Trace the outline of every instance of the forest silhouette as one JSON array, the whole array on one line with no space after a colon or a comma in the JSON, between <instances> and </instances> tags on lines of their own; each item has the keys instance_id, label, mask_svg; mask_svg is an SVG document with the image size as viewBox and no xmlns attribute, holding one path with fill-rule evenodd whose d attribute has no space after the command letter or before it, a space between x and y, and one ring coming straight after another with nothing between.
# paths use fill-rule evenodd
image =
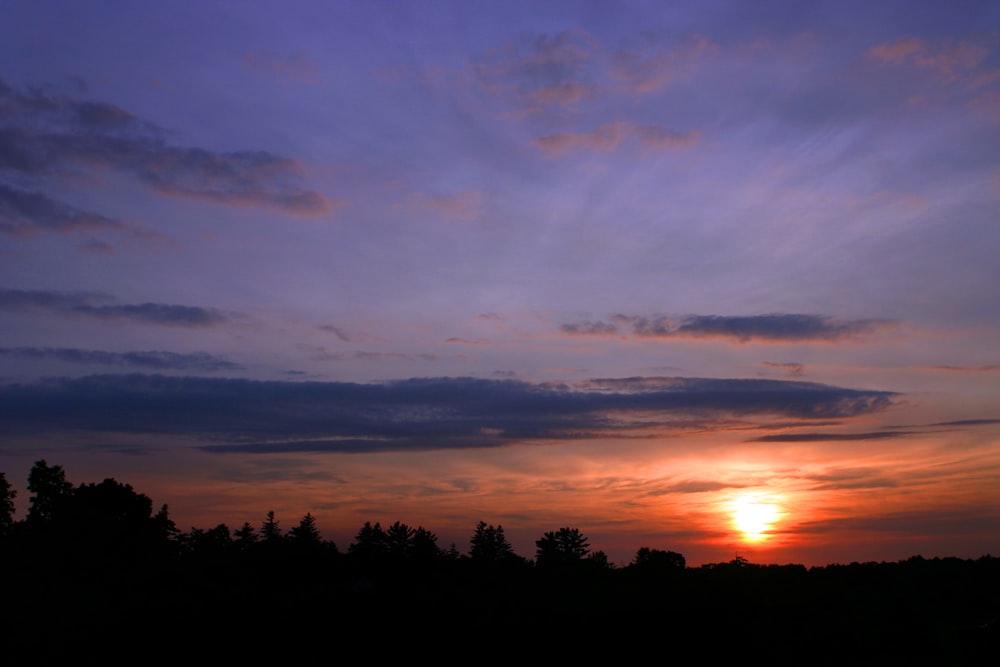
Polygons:
<instances>
[{"instance_id":1,"label":"forest silhouette","mask_svg":"<svg viewBox=\"0 0 1000 667\"><path fill-rule=\"evenodd\" d=\"M741 558L689 568L682 553L641 546L629 564L617 567L576 528L564 527L540 535L532 559L515 553L500 526L481 521L472 529L467 551L439 546L436 534L421 526L365 522L345 551L323 538L310 512L286 530L272 511L258 523L179 531L164 504L156 512L151 498L114 479L73 486L62 467L39 459L30 470L27 486L30 496L25 519L15 521L16 493L0 472L0 559L4 570L3 649L9 664L123 664L172 662L197 658L253 663L295 660L323 664L348 657L353 660L458 655L464 661L505 662L528 650L526 661L620 659L630 656L705 662L734 659L755 664L995 664L1000 648L1000 559L987 555L974 559L912 557L904 561L839 564L816 567L751 563Z\"/></svg>"}]
</instances>

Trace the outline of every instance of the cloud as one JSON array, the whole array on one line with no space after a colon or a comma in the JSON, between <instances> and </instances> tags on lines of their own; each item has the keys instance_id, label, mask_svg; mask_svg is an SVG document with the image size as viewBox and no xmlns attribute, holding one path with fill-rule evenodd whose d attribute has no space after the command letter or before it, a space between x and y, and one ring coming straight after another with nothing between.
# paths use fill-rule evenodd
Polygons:
<instances>
[{"instance_id":1,"label":"cloud","mask_svg":"<svg viewBox=\"0 0 1000 667\"><path fill-rule=\"evenodd\" d=\"M102 230L120 230L126 227L121 221L83 210L53 199L42 193L17 189L0 182L0 232L20 236L46 231L61 233L88 232Z\"/></svg>"},{"instance_id":2,"label":"cloud","mask_svg":"<svg viewBox=\"0 0 1000 667\"><path fill-rule=\"evenodd\" d=\"M343 342L350 342L354 339L342 329L333 325L320 325L318 329L331 333Z\"/></svg>"},{"instance_id":3,"label":"cloud","mask_svg":"<svg viewBox=\"0 0 1000 667\"><path fill-rule=\"evenodd\" d=\"M979 537L985 534L993 535L1000 517L1000 513L993 507L971 508L966 507L961 509L935 509L898 512L866 517L841 518L799 523L793 531L797 533L830 533L837 534L854 531L871 532L881 536L890 535L896 536L959 535L969 535Z\"/></svg>"},{"instance_id":4,"label":"cloud","mask_svg":"<svg viewBox=\"0 0 1000 667\"><path fill-rule=\"evenodd\" d=\"M35 183L35 189L27 190L0 183L0 227L23 231L119 228L121 223L100 214L83 211L67 203L54 200L41 193L46 185L61 184L81 174L106 169L128 174L158 193L230 206L249 206L269 208L291 215L318 216L331 212L338 204L303 185L304 173L297 161L264 151L248 150L217 152L195 147L174 146L167 142L167 132L115 105L81 100L68 95L51 95L34 88L19 92L0 80L0 179Z\"/></svg>"},{"instance_id":5,"label":"cloud","mask_svg":"<svg viewBox=\"0 0 1000 667\"><path fill-rule=\"evenodd\" d=\"M468 191L449 194L418 194L411 197L403 207L413 211L429 211L444 215L448 217L464 220L475 219L479 214L483 198L483 193L474 191Z\"/></svg>"},{"instance_id":6,"label":"cloud","mask_svg":"<svg viewBox=\"0 0 1000 667\"><path fill-rule=\"evenodd\" d=\"M465 378L426 378L373 384L258 381L151 375L103 375L0 386L0 432L29 432L73 430L182 435L206 441L206 451L317 451L342 452L493 447L528 442L569 441L592 436L633 436L642 426L654 434L676 419L723 419L733 415L772 415L792 419L847 418L882 410L891 404L891 392L857 390L810 383L752 379L652 378L598 379L576 386Z\"/></svg>"},{"instance_id":7,"label":"cloud","mask_svg":"<svg viewBox=\"0 0 1000 667\"><path fill-rule=\"evenodd\" d=\"M208 371L228 371L239 370L243 367L218 356L205 353L176 353L164 351L144 351L114 352L74 348L52 348L18 347L16 348L0 348L0 357L6 357L36 361L51 360L70 363L107 365L151 370Z\"/></svg>"},{"instance_id":8,"label":"cloud","mask_svg":"<svg viewBox=\"0 0 1000 667\"><path fill-rule=\"evenodd\" d=\"M101 241L92 239L79 245L77 248L80 252L97 255L108 255L115 254L117 251L114 245Z\"/></svg>"},{"instance_id":9,"label":"cloud","mask_svg":"<svg viewBox=\"0 0 1000 667\"><path fill-rule=\"evenodd\" d=\"M975 426L1000 424L1000 419L969 419L965 420L959 420L933 423L927 426Z\"/></svg>"},{"instance_id":10,"label":"cloud","mask_svg":"<svg viewBox=\"0 0 1000 667\"><path fill-rule=\"evenodd\" d=\"M805 367L802 363L786 362L777 362L765 361L761 363L765 366L775 368L785 371L788 375L797 377L804 375Z\"/></svg>"},{"instance_id":11,"label":"cloud","mask_svg":"<svg viewBox=\"0 0 1000 667\"><path fill-rule=\"evenodd\" d=\"M320 361L333 361L356 360L380 362L385 361L429 361L452 360L467 361L468 357L464 355L441 355L430 353L406 353L387 351L373 351L357 350L353 352L329 352L326 347L299 345L298 348L308 352L313 359Z\"/></svg>"},{"instance_id":12,"label":"cloud","mask_svg":"<svg viewBox=\"0 0 1000 667\"><path fill-rule=\"evenodd\" d=\"M661 488L649 492L645 495L654 496L660 496L674 494L683 494L706 493L716 492L730 488L740 488L744 485L706 480L688 480L681 482L673 483Z\"/></svg>"},{"instance_id":13,"label":"cloud","mask_svg":"<svg viewBox=\"0 0 1000 667\"><path fill-rule=\"evenodd\" d=\"M610 62L612 76L628 86L633 93L643 95L657 91L673 80L690 71L695 62L706 52L715 48L707 38L696 34L679 47L672 49L656 49L621 51L612 56Z\"/></svg>"},{"instance_id":14,"label":"cloud","mask_svg":"<svg viewBox=\"0 0 1000 667\"><path fill-rule=\"evenodd\" d=\"M560 328L563 332L575 335L597 335L601 336L608 335L617 335L621 332L616 324L599 321L582 321L584 322L562 324Z\"/></svg>"},{"instance_id":15,"label":"cloud","mask_svg":"<svg viewBox=\"0 0 1000 667\"><path fill-rule=\"evenodd\" d=\"M320 72L315 62L308 58L300 55L290 56L280 56L267 52L252 52L244 55L242 60L244 68L257 75L272 78L282 82L290 82L304 84L314 84L319 82Z\"/></svg>"},{"instance_id":16,"label":"cloud","mask_svg":"<svg viewBox=\"0 0 1000 667\"><path fill-rule=\"evenodd\" d=\"M911 36L905 36L892 41L879 44L874 46L869 49L869 55L876 58L892 63L898 63L902 62L926 49L924 41L918 38Z\"/></svg>"},{"instance_id":17,"label":"cloud","mask_svg":"<svg viewBox=\"0 0 1000 667\"><path fill-rule=\"evenodd\" d=\"M0 310L17 311L33 310L37 309L63 311L71 310L80 306L104 302L112 300L110 295L100 292L64 292L37 290L13 290L0 288Z\"/></svg>"},{"instance_id":18,"label":"cloud","mask_svg":"<svg viewBox=\"0 0 1000 667\"><path fill-rule=\"evenodd\" d=\"M884 471L877 468L843 468L829 471L825 473L806 475L802 478L818 483L816 488L827 490L859 489L872 488L889 488L898 486L898 481L884 476Z\"/></svg>"},{"instance_id":19,"label":"cloud","mask_svg":"<svg viewBox=\"0 0 1000 667\"><path fill-rule=\"evenodd\" d=\"M1000 371L1000 364L984 364L986 365L970 366L942 365L923 367L930 370L951 372L960 373L990 373Z\"/></svg>"},{"instance_id":20,"label":"cloud","mask_svg":"<svg viewBox=\"0 0 1000 667\"><path fill-rule=\"evenodd\" d=\"M100 319L121 319L172 326L210 326L227 321L228 317L220 311L198 307L157 303L145 303L132 305L78 306L73 312Z\"/></svg>"},{"instance_id":21,"label":"cloud","mask_svg":"<svg viewBox=\"0 0 1000 667\"><path fill-rule=\"evenodd\" d=\"M610 322L596 321L561 324L560 330L571 335L623 335L627 333L640 337L670 338L674 337L697 338L728 338L744 343L754 340L775 341L833 341L874 333L879 329L895 323L887 320L855 320L841 321L828 316L805 314L772 314L745 316L692 315L678 318L660 315L650 317L618 314Z\"/></svg>"},{"instance_id":22,"label":"cloud","mask_svg":"<svg viewBox=\"0 0 1000 667\"><path fill-rule=\"evenodd\" d=\"M491 341L487 339L475 339L475 340L458 337L450 337L445 340L444 343L454 344L458 344L478 346L486 346L491 345Z\"/></svg>"},{"instance_id":23,"label":"cloud","mask_svg":"<svg viewBox=\"0 0 1000 667\"><path fill-rule=\"evenodd\" d=\"M904 36L892 41L878 44L870 48L868 52L870 56L884 62L896 65L910 63L922 68L934 70L945 79L954 79L960 71L974 71L989 55L990 51L987 47L969 42L950 42L931 43L913 36Z\"/></svg>"},{"instance_id":24,"label":"cloud","mask_svg":"<svg viewBox=\"0 0 1000 667\"><path fill-rule=\"evenodd\" d=\"M751 439L749 442L812 442L845 441L879 440L905 437L912 434L908 432L892 431L855 433L790 433L766 435Z\"/></svg>"},{"instance_id":25,"label":"cloud","mask_svg":"<svg viewBox=\"0 0 1000 667\"><path fill-rule=\"evenodd\" d=\"M527 41L494 50L472 65L472 73L482 89L494 95L506 98L523 113L536 113L549 108L569 107L597 93L593 70L597 44L590 36L578 29L553 35L541 35Z\"/></svg>"},{"instance_id":26,"label":"cloud","mask_svg":"<svg viewBox=\"0 0 1000 667\"><path fill-rule=\"evenodd\" d=\"M544 136L533 141L534 145L551 156L558 156L574 150L587 150L605 152L616 151L622 142L630 138L636 138L641 146L655 150L679 150L689 148L700 141L702 135L698 130L680 131L660 126L641 126L625 121L617 121L602 125L592 131L583 133L563 133Z\"/></svg>"},{"instance_id":27,"label":"cloud","mask_svg":"<svg viewBox=\"0 0 1000 667\"><path fill-rule=\"evenodd\" d=\"M172 326L200 327L220 324L230 320L228 315L219 310L201 307L158 303L126 304L105 304L112 298L104 293L86 292L67 293L63 292L0 289L0 310L17 311L43 310L61 314L76 315L105 320L126 320L143 323Z\"/></svg>"}]
</instances>

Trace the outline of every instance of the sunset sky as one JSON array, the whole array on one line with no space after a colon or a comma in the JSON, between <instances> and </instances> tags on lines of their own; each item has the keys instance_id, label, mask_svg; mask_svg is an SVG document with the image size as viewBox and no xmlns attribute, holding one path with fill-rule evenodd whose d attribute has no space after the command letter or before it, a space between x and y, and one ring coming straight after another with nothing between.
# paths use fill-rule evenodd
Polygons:
<instances>
[{"instance_id":1,"label":"sunset sky","mask_svg":"<svg viewBox=\"0 0 1000 667\"><path fill-rule=\"evenodd\" d=\"M74 484L113 477L166 504L180 529L259 524L270 509L287 529L309 510L325 535L344 550L364 521L423 525L464 553L477 521L503 525L517 552L530 558L542 532L572 525L620 564L642 546L679 551L693 564L733 559L807 564L1000 553L1000 3L992 1L367 2L172 2L4 0L0 4L0 469L16 487L19 516L28 508L27 473L36 459L62 465Z\"/></svg>"}]
</instances>

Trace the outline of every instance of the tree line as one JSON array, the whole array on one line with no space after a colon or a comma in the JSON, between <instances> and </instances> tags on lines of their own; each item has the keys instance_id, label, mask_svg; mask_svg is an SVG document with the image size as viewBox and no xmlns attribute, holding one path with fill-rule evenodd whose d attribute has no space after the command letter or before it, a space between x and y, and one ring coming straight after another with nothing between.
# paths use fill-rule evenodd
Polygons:
<instances>
[{"instance_id":1,"label":"tree line","mask_svg":"<svg viewBox=\"0 0 1000 667\"><path fill-rule=\"evenodd\" d=\"M56 545L63 550L76 548L105 557L192 556L217 557L223 554L252 554L346 557L354 561L376 565L445 563L466 559L477 563L511 567L532 566L544 569L587 568L597 570L614 568L603 551L591 550L589 540L579 529L567 526L543 533L537 541L533 561L516 553L506 537L503 526L479 521L470 537L468 553L462 555L454 544L442 549L435 534L422 526L413 527L397 520L383 529L381 522L365 522L344 553L332 542L323 538L312 514L307 512L291 529L283 530L273 511L269 511L258 526L245 522L235 530L223 523L208 529L192 527L189 531L180 531L170 517L166 503L154 512L151 498L110 477L97 484L74 485L67 480L64 468L41 459L35 462L28 475L27 488L31 495L25 519L15 521L15 490L0 471L0 539L10 543ZM685 568L685 559L681 554L642 547L637 553L634 564L639 567Z\"/></svg>"},{"instance_id":2,"label":"tree line","mask_svg":"<svg viewBox=\"0 0 1000 667\"><path fill-rule=\"evenodd\" d=\"M11 664L104 663L112 649L122 663L148 662L152 650L158 660L190 660L190 646L226 664L270 660L318 662L316 638L330 638L326 645L365 647L412 661L417 647L450 646L462 637L478 643L476 661L488 651L530 651L536 658L551 648L550 659L592 661L601 645L617 656L698 655L706 660L746 658L776 664L994 664L1000 648L1000 559L987 555L974 560L913 557L896 563L856 563L807 568L801 565L759 565L740 558L689 568L680 553L641 546L629 564L616 568L577 528L564 527L541 534L532 559L515 553L501 525L477 522L464 554L453 545L442 549L435 534L422 526L365 522L346 550L323 538L310 512L286 530L272 510L258 523L179 531L164 504L155 510L151 498L114 479L74 486L61 466L38 460L28 475L28 507L23 519L15 520L15 491L0 472L0 562L5 576L0 618L0 657Z\"/></svg>"}]
</instances>

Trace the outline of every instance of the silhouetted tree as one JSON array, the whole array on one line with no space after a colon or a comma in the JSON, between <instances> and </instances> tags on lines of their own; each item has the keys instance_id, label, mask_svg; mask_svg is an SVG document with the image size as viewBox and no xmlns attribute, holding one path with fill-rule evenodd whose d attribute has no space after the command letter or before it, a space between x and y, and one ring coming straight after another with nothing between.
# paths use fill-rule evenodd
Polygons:
<instances>
[{"instance_id":1,"label":"silhouetted tree","mask_svg":"<svg viewBox=\"0 0 1000 667\"><path fill-rule=\"evenodd\" d=\"M439 558L443 555L441 550L437 544L437 536L432 532L427 530L422 527L418 527L414 532L410 545L410 554L415 561L426 562L435 560Z\"/></svg>"},{"instance_id":2,"label":"silhouetted tree","mask_svg":"<svg viewBox=\"0 0 1000 667\"><path fill-rule=\"evenodd\" d=\"M383 558L387 551L387 536L377 521L373 526L369 521L362 526L348 550L349 554L363 561L371 561Z\"/></svg>"},{"instance_id":3,"label":"silhouetted tree","mask_svg":"<svg viewBox=\"0 0 1000 667\"><path fill-rule=\"evenodd\" d=\"M50 467L43 458L35 463L29 473L28 482L28 489L32 494L27 519L29 523L42 523L52 521L73 492L73 486L65 478L65 474L62 466L56 465Z\"/></svg>"},{"instance_id":4,"label":"silhouetted tree","mask_svg":"<svg viewBox=\"0 0 1000 667\"><path fill-rule=\"evenodd\" d=\"M289 536L292 541L298 546L308 547L319 546L322 542L322 538L315 524L315 518L308 512L302 518L297 526L293 527L290 531Z\"/></svg>"},{"instance_id":5,"label":"silhouetted tree","mask_svg":"<svg viewBox=\"0 0 1000 667\"><path fill-rule=\"evenodd\" d=\"M601 550L591 552L586 558L586 561L594 567L600 569L613 569L614 565L609 560L605 552Z\"/></svg>"},{"instance_id":6,"label":"silhouetted tree","mask_svg":"<svg viewBox=\"0 0 1000 667\"><path fill-rule=\"evenodd\" d=\"M189 533L181 536L181 542L186 546L188 550L199 556L212 556L224 554L233 546L230 530L224 522L211 529L205 530L193 527Z\"/></svg>"},{"instance_id":7,"label":"silhouetted tree","mask_svg":"<svg viewBox=\"0 0 1000 667\"><path fill-rule=\"evenodd\" d=\"M279 523L275 518L275 512L272 510L267 513L265 521L262 523L261 536L264 542L272 543L282 540L282 535L279 527Z\"/></svg>"},{"instance_id":8,"label":"silhouetted tree","mask_svg":"<svg viewBox=\"0 0 1000 667\"><path fill-rule=\"evenodd\" d=\"M513 550L506 538L502 526L487 525L484 521L480 521L477 525L470 541L470 555L473 560L484 562L496 562L505 560L514 556Z\"/></svg>"},{"instance_id":9,"label":"silhouetted tree","mask_svg":"<svg viewBox=\"0 0 1000 667\"><path fill-rule=\"evenodd\" d=\"M661 572L675 570L684 570L686 563L684 556L676 552L653 549L646 547L641 547L637 552L631 564L638 569L646 571L654 571Z\"/></svg>"},{"instance_id":10,"label":"silhouetted tree","mask_svg":"<svg viewBox=\"0 0 1000 667\"><path fill-rule=\"evenodd\" d=\"M404 523L396 521L385 532L386 552L392 557L398 559L404 559L409 553L416 530Z\"/></svg>"},{"instance_id":11,"label":"silhouetted tree","mask_svg":"<svg viewBox=\"0 0 1000 667\"><path fill-rule=\"evenodd\" d=\"M244 522L243 526L235 531L234 532L234 541L237 547L243 550L247 550L258 541L258 537L254 528L248 522Z\"/></svg>"},{"instance_id":12,"label":"silhouetted tree","mask_svg":"<svg viewBox=\"0 0 1000 667\"><path fill-rule=\"evenodd\" d=\"M173 540L177 538L179 532L174 521L170 518L169 513L168 505L164 503L153 518L153 520L159 535L168 540Z\"/></svg>"},{"instance_id":13,"label":"silhouetted tree","mask_svg":"<svg viewBox=\"0 0 1000 667\"><path fill-rule=\"evenodd\" d=\"M536 561L538 565L557 565L578 562L585 558L589 552L589 544L586 537L576 528L563 527L557 531L544 533L542 538L536 541Z\"/></svg>"},{"instance_id":14,"label":"silhouetted tree","mask_svg":"<svg viewBox=\"0 0 1000 667\"><path fill-rule=\"evenodd\" d=\"M15 509L14 500L16 492L7 480L5 473L0 472L0 535L4 535L10 530L14 523L14 515Z\"/></svg>"},{"instance_id":15,"label":"silhouetted tree","mask_svg":"<svg viewBox=\"0 0 1000 667\"><path fill-rule=\"evenodd\" d=\"M146 496L135 491L131 485L120 483L112 478L107 478L98 484L82 484L73 492L72 501L68 505L75 521L85 522L93 529L105 528L116 530L130 530L145 526L152 520L152 501Z\"/></svg>"}]
</instances>

